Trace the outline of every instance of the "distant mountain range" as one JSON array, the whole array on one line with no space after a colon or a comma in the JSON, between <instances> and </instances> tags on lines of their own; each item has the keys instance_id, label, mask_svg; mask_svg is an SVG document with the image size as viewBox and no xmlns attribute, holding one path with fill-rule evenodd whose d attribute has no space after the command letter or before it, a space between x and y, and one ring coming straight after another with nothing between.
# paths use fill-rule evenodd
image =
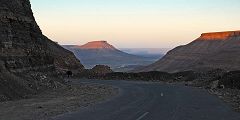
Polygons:
<instances>
[{"instance_id":1,"label":"distant mountain range","mask_svg":"<svg viewBox=\"0 0 240 120\"><path fill-rule=\"evenodd\" d=\"M140 69L136 71L162 71L169 72L190 71L190 70L197 71L204 71L214 69L221 69L229 71L235 70L239 70L240 68L240 35L240 31L229 31L225 32L203 33L199 38L188 44L183 46L180 46L174 49L167 53L168 54L155 63L148 66Z\"/></svg>"},{"instance_id":2,"label":"distant mountain range","mask_svg":"<svg viewBox=\"0 0 240 120\"><path fill-rule=\"evenodd\" d=\"M73 52L78 59L81 60L82 64L87 68L91 68L95 66L96 65L106 65L110 66L113 70L118 71L126 71L131 70L137 67L148 65L158 60L162 55L149 56L143 56L130 54L119 50L112 45L111 45L106 41L91 41L93 42L88 42L87 44L79 46L80 45L64 45L63 47Z\"/></svg>"},{"instance_id":3,"label":"distant mountain range","mask_svg":"<svg viewBox=\"0 0 240 120\"><path fill-rule=\"evenodd\" d=\"M163 56L170 50L172 49L170 48L118 48L122 51L130 54L141 56L148 57L150 57L158 59L161 58L158 56Z\"/></svg>"}]
</instances>

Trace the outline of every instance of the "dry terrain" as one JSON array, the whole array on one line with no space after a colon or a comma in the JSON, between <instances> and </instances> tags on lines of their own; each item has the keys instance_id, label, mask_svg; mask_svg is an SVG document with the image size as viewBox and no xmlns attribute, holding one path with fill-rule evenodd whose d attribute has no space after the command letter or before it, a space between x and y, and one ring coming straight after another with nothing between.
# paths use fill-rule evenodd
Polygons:
<instances>
[{"instance_id":1,"label":"dry terrain","mask_svg":"<svg viewBox=\"0 0 240 120\"><path fill-rule=\"evenodd\" d=\"M240 112L240 90L234 89L212 89L208 91L210 92L208 93L216 95L221 99L227 103L232 106L232 107L235 111Z\"/></svg>"},{"instance_id":2,"label":"dry terrain","mask_svg":"<svg viewBox=\"0 0 240 120\"><path fill-rule=\"evenodd\" d=\"M52 117L61 114L77 110L80 108L86 107L107 99L114 95L118 94L118 89L109 86L97 84L76 84L74 85L70 85L66 87L52 91L47 91L36 96L32 96L34 98L15 101L4 102L0 103L0 120L48 120Z\"/></svg>"}]
</instances>

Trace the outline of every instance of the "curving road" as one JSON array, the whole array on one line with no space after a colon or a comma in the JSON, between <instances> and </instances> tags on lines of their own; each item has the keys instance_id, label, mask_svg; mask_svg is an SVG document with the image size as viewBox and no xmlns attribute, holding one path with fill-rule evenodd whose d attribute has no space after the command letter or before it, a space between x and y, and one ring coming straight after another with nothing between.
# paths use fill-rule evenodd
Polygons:
<instances>
[{"instance_id":1,"label":"curving road","mask_svg":"<svg viewBox=\"0 0 240 120\"><path fill-rule=\"evenodd\" d=\"M56 120L240 120L240 113L237 113L231 110L231 108L215 96L209 94L204 90L190 87L186 87L182 85L170 85L158 83L137 82L129 81L112 81L86 80L82 80L79 82L90 83L97 83L111 85L120 88L120 94L117 96L105 102L103 102L85 109L82 109L77 112L65 114L54 118Z\"/></svg>"}]
</instances>

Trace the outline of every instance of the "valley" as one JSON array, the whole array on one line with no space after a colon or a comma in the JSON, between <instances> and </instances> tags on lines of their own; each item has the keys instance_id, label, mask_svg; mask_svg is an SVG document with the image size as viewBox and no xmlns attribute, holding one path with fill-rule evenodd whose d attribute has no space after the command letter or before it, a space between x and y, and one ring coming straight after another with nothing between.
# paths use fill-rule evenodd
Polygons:
<instances>
[{"instance_id":1,"label":"valley","mask_svg":"<svg viewBox=\"0 0 240 120\"><path fill-rule=\"evenodd\" d=\"M73 52L75 55L87 69L90 69L97 65L106 65L110 67L116 72L125 72L130 71L134 69L148 65L153 63L163 56L164 55L158 54L150 54L146 53L145 55L141 55L137 54L136 55L127 53L119 50L112 45L111 45L105 41L93 41L83 45L68 45L62 46L65 48Z\"/></svg>"},{"instance_id":2,"label":"valley","mask_svg":"<svg viewBox=\"0 0 240 120\"><path fill-rule=\"evenodd\" d=\"M224 2L200 1L206 4L176 1L169 4L163 3L159 5L159 1L152 1L142 0L137 2L115 1L78 1L70 2L66 0L57 1L33 0L0 0L0 120L120 120L236 120L240 119L240 30L224 31L228 28L235 29L238 23L232 24L236 20L232 15L240 8L235 6L235 1L230 0L214 9L211 5L217 5ZM203 33L197 38L191 42L184 40L195 36L199 31L220 30L225 29L221 32L213 32ZM234 11L227 15L230 9L217 9L232 6ZM206 8L210 10L207 15L201 14ZM90 41L94 38L102 38L109 41L102 40ZM188 6L195 4L199 5L190 10ZM225 17L216 22L215 18L221 18L219 14ZM31 2L36 8L33 14ZM174 45L181 45L173 49L168 49ZM218 14L212 14L216 9ZM189 21L185 18L194 18ZM86 44L80 45L84 40ZM55 21L48 19L53 17ZM197 11L197 15L192 14ZM39 9L40 5L44 8ZM65 43L70 45L61 45Z\"/></svg>"}]
</instances>

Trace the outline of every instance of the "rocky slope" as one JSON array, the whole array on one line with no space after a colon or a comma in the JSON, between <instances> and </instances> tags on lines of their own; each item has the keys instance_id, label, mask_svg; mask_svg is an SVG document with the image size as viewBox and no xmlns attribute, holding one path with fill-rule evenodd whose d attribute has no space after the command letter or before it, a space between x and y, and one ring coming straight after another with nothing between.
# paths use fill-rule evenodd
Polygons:
<instances>
[{"instance_id":1,"label":"rocky slope","mask_svg":"<svg viewBox=\"0 0 240 120\"><path fill-rule=\"evenodd\" d=\"M42 87L56 87L57 81L47 79L47 73L64 73L67 69L75 72L80 72L85 67L77 60L72 52L66 50L60 46L43 35L39 27L36 22L31 9L30 0L0 0L0 65L0 100L6 100L15 98L22 97L29 93L34 93Z\"/></svg>"},{"instance_id":2,"label":"rocky slope","mask_svg":"<svg viewBox=\"0 0 240 120\"><path fill-rule=\"evenodd\" d=\"M67 49L71 51L75 54L77 58L79 58L86 68L91 68L95 66L96 65L105 65L109 66L113 69L115 69L126 66L131 65L147 65L153 63L155 59L154 60L150 58L138 56L126 53L119 50L105 41L93 41L81 46L71 45L73 46L63 46Z\"/></svg>"},{"instance_id":3,"label":"rocky slope","mask_svg":"<svg viewBox=\"0 0 240 120\"><path fill-rule=\"evenodd\" d=\"M1 43L0 41L1 52L0 56L6 65L7 69L14 71L21 71L25 70L43 68L43 69L55 66L58 70L65 69L79 69L84 68L79 62L73 55L72 53L64 49L44 36L42 33L33 16L29 0L0 0L0 27Z\"/></svg>"},{"instance_id":4,"label":"rocky slope","mask_svg":"<svg viewBox=\"0 0 240 120\"><path fill-rule=\"evenodd\" d=\"M240 55L239 57L240 51L240 31L228 31L226 32L204 33L199 38L188 44L183 46L180 46L174 49L167 53L168 54L155 63L149 66L137 71L159 71L172 72L187 71L191 70L198 71L214 69L221 69L230 71L233 70L239 70L240 68Z\"/></svg>"}]
</instances>

